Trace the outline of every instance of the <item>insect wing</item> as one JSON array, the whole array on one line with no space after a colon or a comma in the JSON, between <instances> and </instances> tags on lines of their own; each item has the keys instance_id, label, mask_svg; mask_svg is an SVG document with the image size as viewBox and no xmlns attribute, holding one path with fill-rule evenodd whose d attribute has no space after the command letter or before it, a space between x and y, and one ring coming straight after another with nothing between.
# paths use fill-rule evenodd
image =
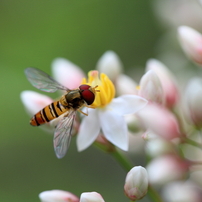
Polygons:
<instances>
[{"instance_id":1,"label":"insect wing","mask_svg":"<svg viewBox=\"0 0 202 202\"><path fill-rule=\"evenodd\" d=\"M56 129L54 135L54 139L53 141L55 153L58 158L63 158L68 150L71 139L71 133L76 113L76 110L72 110L74 109L71 110L67 112L69 114L65 114L63 118L61 119L56 127Z\"/></svg>"},{"instance_id":2,"label":"insect wing","mask_svg":"<svg viewBox=\"0 0 202 202\"><path fill-rule=\"evenodd\" d=\"M69 89L63 86L56 81L50 76L44 72L36 68L30 67L29 67L25 69L25 74L27 78L32 85L38 89L39 89L46 92L54 92L59 89L59 90L63 90L68 91Z\"/></svg>"}]
</instances>

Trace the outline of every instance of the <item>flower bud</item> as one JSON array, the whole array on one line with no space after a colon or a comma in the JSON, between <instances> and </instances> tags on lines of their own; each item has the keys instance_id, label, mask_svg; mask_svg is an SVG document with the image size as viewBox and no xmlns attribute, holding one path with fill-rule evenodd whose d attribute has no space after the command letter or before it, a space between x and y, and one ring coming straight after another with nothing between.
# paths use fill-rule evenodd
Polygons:
<instances>
[{"instance_id":1,"label":"flower bud","mask_svg":"<svg viewBox=\"0 0 202 202\"><path fill-rule=\"evenodd\" d=\"M79 202L79 198L71 193L66 191L58 190L51 190L49 191L45 191L39 194L39 199L40 197L41 202Z\"/></svg>"},{"instance_id":2,"label":"flower bud","mask_svg":"<svg viewBox=\"0 0 202 202\"><path fill-rule=\"evenodd\" d=\"M161 186L171 181L182 179L186 174L187 173L189 164L186 161L175 155L163 155L165 156L161 156L154 159L148 164L147 169L149 178L149 182L152 184Z\"/></svg>"},{"instance_id":3,"label":"flower bud","mask_svg":"<svg viewBox=\"0 0 202 202\"><path fill-rule=\"evenodd\" d=\"M115 52L111 51L108 51L104 53L98 61L96 67L96 69L100 72L104 73L105 74L114 82L119 74L122 72L123 67L122 63L119 58L117 54Z\"/></svg>"},{"instance_id":4,"label":"flower bud","mask_svg":"<svg viewBox=\"0 0 202 202\"><path fill-rule=\"evenodd\" d=\"M138 112L138 116L143 126L147 129L148 129L155 134L167 140L171 140L180 136L178 123L174 115L169 111L165 108L156 104L148 104L148 105Z\"/></svg>"},{"instance_id":5,"label":"flower bud","mask_svg":"<svg viewBox=\"0 0 202 202\"><path fill-rule=\"evenodd\" d=\"M164 96L162 86L160 80L156 74L153 70L150 70L144 74L140 81L140 86L139 95L145 98L150 101L155 102L159 104L162 104L164 101Z\"/></svg>"},{"instance_id":6,"label":"flower bud","mask_svg":"<svg viewBox=\"0 0 202 202\"><path fill-rule=\"evenodd\" d=\"M184 50L185 54L195 62L199 64L202 64L202 35L198 32L192 28L187 26L181 26L178 28L178 32L179 40L183 50Z\"/></svg>"},{"instance_id":7,"label":"flower bud","mask_svg":"<svg viewBox=\"0 0 202 202\"><path fill-rule=\"evenodd\" d=\"M136 94L138 93L137 86L136 82L133 79L126 75L122 74L120 74L117 78L115 83L116 89L118 95L131 94Z\"/></svg>"},{"instance_id":8,"label":"flower bud","mask_svg":"<svg viewBox=\"0 0 202 202\"><path fill-rule=\"evenodd\" d=\"M104 200L100 194L96 192L85 192L81 194L80 198L80 202L104 202Z\"/></svg>"},{"instance_id":9,"label":"flower bud","mask_svg":"<svg viewBox=\"0 0 202 202\"><path fill-rule=\"evenodd\" d=\"M162 194L165 201L174 202L201 202L201 198L200 189L194 184L188 181L186 182L181 181L178 181L170 183L163 188L163 190Z\"/></svg>"},{"instance_id":10,"label":"flower bud","mask_svg":"<svg viewBox=\"0 0 202 202\"><path fill-rule=\"evenodd\" d=\"M52 67L53 77L60 83L64 86L70 89L73 89L78 88L78 87L81 83L83 77L84 79L85 75L81 69L79 67L68 60L63 58L56 58L52 63Z\"/></svg>"},{"instance_id":11,"label":"flower bud","mask_svg":"<svg viewBox=\"0 0 202 202\"><path fill-rule=\"evenodd\" d=\"M159 61L155 59L149 59L146 65L146 71L153 70L157 75L161 82L162 88L163 88L163 92L165 97L165 102L166 106L171 107L172 107L177 103L179 96L178 89L177 91L176 83L174 78L171 74L171 73L165 65Z\"/></svg>"},{"instance_id":12,"label":"flower bud","mask_svg":"<svg viewBox=\"0 0 202 202\"><path fill-rule=\"evenodd\" d=\"M185 108L185 112L187 116L188 121L192 122L194 124L198 127L202 127L202 105L201 107L202 99L202 79L200 78L195 78L191 79L187 86L185 93L184 104Z\"/></svg>"},{"instance_id":13,"label":"flower bud","mask_svg":"<svg viewBox=\"0 0 202 202\"><path fill-rule=\"evenodd\" d=\"M142 198L146 195L148 188L148 178L146 169L140 166L135 166L129 171L126 177L124 188L124 191L126 195L129 199L134 200L132 201L138 200Z\"/></svg>"}]
</instances>

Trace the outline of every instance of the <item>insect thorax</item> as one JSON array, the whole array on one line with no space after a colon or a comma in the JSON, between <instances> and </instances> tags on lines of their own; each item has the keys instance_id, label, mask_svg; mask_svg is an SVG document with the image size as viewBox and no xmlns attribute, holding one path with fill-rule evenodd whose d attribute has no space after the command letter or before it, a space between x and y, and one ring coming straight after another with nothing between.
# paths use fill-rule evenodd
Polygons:
<instances>
[{"instance_id":1,"label":"insect thorax","mask_svg":"<svg viewBox=\"0 0 202 202\"><path fill-rule=\"evenodd\" d=\"M61 97L60 102L64 107L70 107L76 109L80 108L85 102L81 97L80 91L78 89L76 90L72 90L66 94Z\"/></svg>"},{"instance_id":2,"label":"insect thorax","mask_svg":"<svg viewBox=\"0 0 202 202\"><path fill-rule=\"evenodd\" d=\"M78 90L73 90L69 92L65 95L66 101L67 103L71 103L74 102L75 99L81 99L81 95L79 90L77 89Z\"/></svg>"}]
</instances>

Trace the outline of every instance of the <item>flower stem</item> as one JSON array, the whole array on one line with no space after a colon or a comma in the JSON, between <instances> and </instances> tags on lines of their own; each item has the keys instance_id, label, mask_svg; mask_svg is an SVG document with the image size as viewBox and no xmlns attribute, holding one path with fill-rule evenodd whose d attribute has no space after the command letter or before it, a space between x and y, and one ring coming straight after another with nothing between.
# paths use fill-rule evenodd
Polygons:
<instances>
[{"instance_id":1,"label":"flower stem","mask_svg":"<svg viewBox=\"0 0 202 202\"><path fill-rule=\"evenodd\" d=\"M148 194L153 201L158 202L163 202L163 201L158 193L157 191L156 193L156 189L155 191L151 185L149 185L148 190Z\"/></svg>"},{"instance_id":2,"label":"flower stem","mask_svg":"<svg viewBox=\"0 0 202 202\"><path fill-rule=\"evenodd\" d=\"M199 143L191 139L187 138L183 138L184 143L186 143L199 148L200 149L202 149L202 144Z\"/></svg>"},{"instance_id":3,"label":"flower stem","mask_svg":"<svg viewBox=\"0 0 202 202\"><path fill-rule=\"evenodd\" d=\"M111 152L109 153L115 158L120 165L125 171L129 172L130 170L133 166L133 164L127 159L126 159L124 155L116 149L115 149Z\"/></svg>"},{"instance_id":4,"label":"flower stem","mask_svg":"<svg viewBox=\"0 0 202 202\"><path fill-rule=\"evenodd\" d=\"M119 150L117 150L115 146L111 144L107 146L108 145L103 145L98 142L95 142L94 145L96 146L103 151L104 151L110 154L119 164L126 172L129 172L134 166L131 161L124 156L123 153L119 152ZM157 202L163 202L163 201L158 193L155 189L153 189L151 185L149 185L148 190L148 194L152 201Z\"/></svg>"},{"instance_id":5,"label":"flower stem","mask_svg":"<svg viewBox=\"0 0 202 202\"><path fill-rule=\"evenodd\" d=\"M135 166L126 158L125 157L123 154L116 149L109 153L116 159L122 168L128 172L133 167ZM163 202L163 201L160 196L157 191L153 189L151 185L149 185L148 190L148 194L151 199L155 202Z\"/></svg>"}]
</instances>

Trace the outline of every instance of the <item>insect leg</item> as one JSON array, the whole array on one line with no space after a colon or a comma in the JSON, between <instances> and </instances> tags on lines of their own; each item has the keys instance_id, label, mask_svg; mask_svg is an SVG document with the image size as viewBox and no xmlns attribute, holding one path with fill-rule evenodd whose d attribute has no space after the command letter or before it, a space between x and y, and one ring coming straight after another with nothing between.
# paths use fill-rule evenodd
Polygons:
<instances>
[{"instance_id":1,"label":"insect leg","mask_svg":"<svg viewBox=\"0 0 202 202\"><path fill-rule=\"evenodd\" d=\"M92 107L94 106L84 104L84 107L95 109L95 107Z\"/></svg>"},{"instance_id":2,"label":"insect leg","mask_svg":"<svg viewBox=\"0 0 202 202\"><path fill-rule=\"evenodd\" d=\"M79 109L77 109L78 111L86 116L88 116L88 112L86 113L82 111Z\"/></svg>"}]
</instances>

